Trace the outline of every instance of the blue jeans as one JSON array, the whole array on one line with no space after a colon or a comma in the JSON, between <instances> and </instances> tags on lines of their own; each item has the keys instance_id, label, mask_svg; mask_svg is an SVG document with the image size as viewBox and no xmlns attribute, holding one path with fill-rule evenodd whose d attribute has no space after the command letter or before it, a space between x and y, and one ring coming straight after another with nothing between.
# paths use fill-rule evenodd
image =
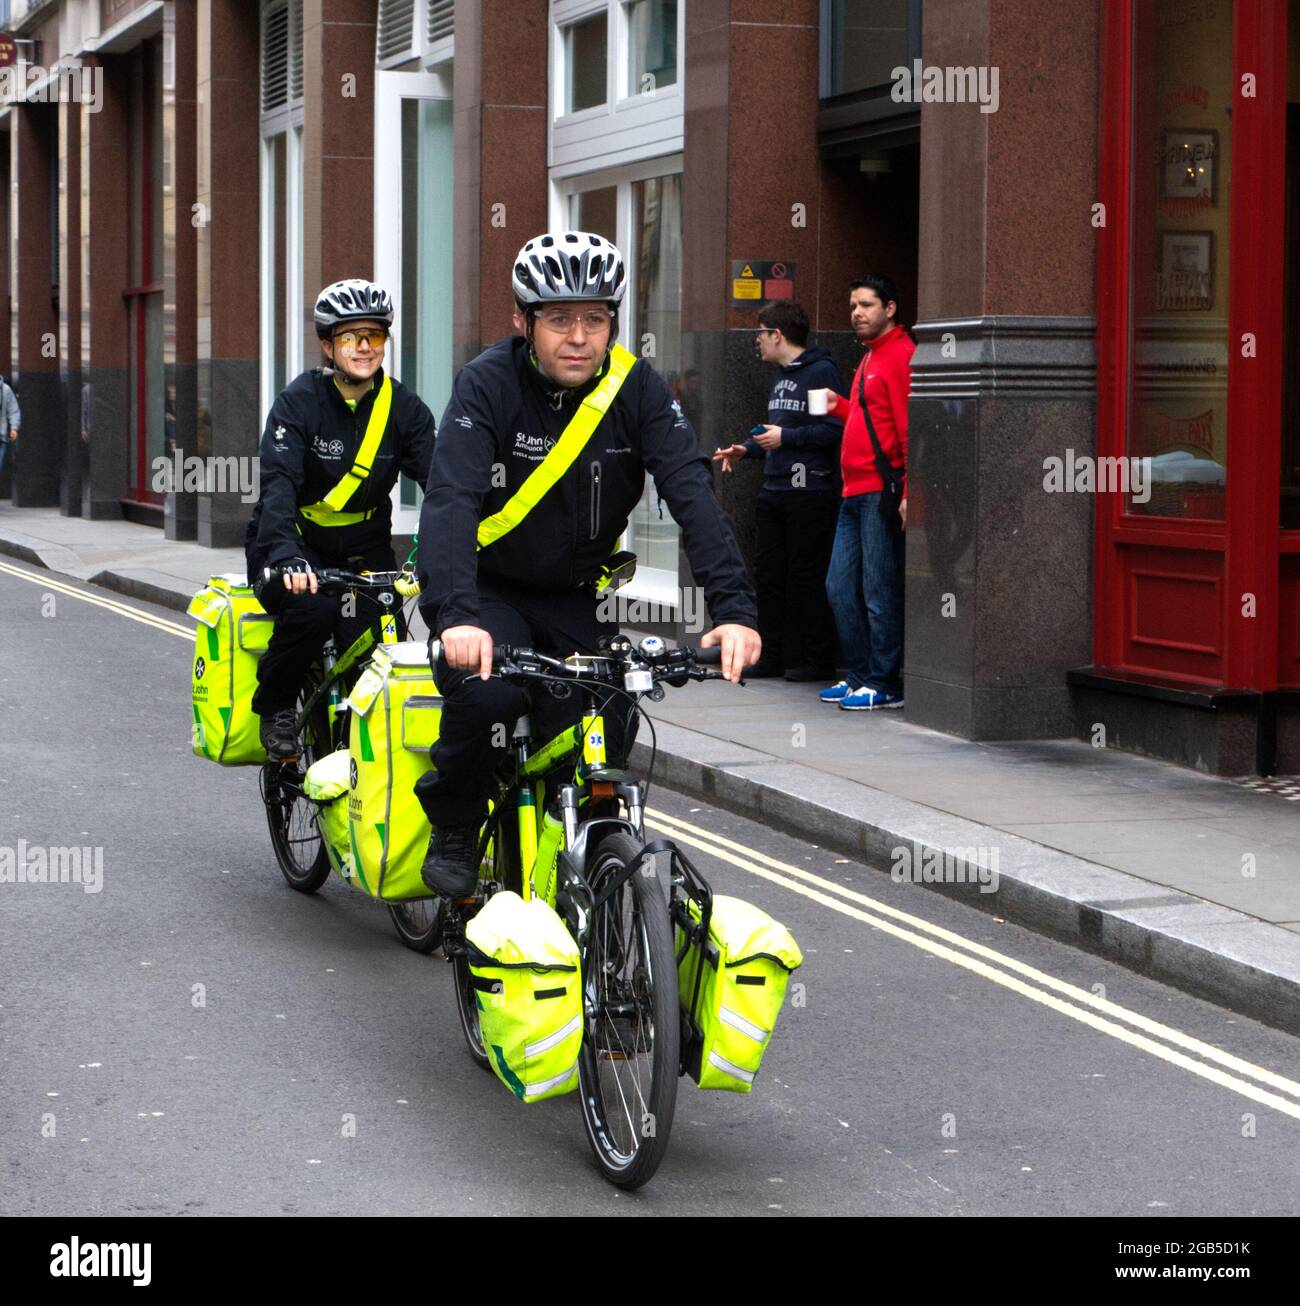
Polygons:
<instances>
[{"instance_id":1,"label":"blue jeans","mask_svg":"<svg viewBox=\"0 0 1300 1306\"><path fill-rule=\"evenodd\" d=\"M902 693L904 538L891 530L879 511L880 492L871 492L842 498L826 587L847 669L846 679L853 690L866 686L897 695Z\"/></svg>"}]
</instances>

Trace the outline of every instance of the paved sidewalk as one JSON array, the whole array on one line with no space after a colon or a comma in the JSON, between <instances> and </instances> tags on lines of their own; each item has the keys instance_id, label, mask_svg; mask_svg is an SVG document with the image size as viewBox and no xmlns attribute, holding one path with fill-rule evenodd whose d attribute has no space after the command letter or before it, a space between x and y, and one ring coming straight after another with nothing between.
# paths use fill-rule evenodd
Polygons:
<instances>
[{"instance_id":1,"label":"paved sidewalk","mask_svg":"<svg viewBox=\"0 0 1300 1306\"><path fill-rule=\"evenodd\" d=\"M845 713L817 702L816 687L763 679L740 688L712 683L674 692L652 709L658 732L657 779L781 826L826 847L844 849L886 872L900 865L899 849L909 849L918 880L943 860L947 879L927 886L1115 958L1145 973L1300 1033L1300 802L1173 766L1074 742L972 743L910 725L904 713ZM168 542L152 527L62 517L53 509L16 509L0 503L0 551L141 598L181 609L212 572L243 571L242 551ZM648 762L647 731L633 760Z\"/></svg>"}]
</instances>

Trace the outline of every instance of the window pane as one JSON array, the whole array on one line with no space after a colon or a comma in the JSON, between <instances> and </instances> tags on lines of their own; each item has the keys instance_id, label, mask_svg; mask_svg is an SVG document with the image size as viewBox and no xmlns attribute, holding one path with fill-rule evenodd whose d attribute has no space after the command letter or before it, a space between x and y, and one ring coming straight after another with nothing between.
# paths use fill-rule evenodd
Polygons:
<instances>
[{"instance_id":1,"label":"window pane","mask_svg":"<svg viewBox=\"0 0 1300 1306\"><path fill-rule=\"evenodd\" d=\"M565 111L574 112L604 104L606 100L607 14L602 12L565 28L567 81Z\"/></svg>"},{"instance_id":2,"label":"window pane","mask_svg":"<svg viewBox=\"0 0 1300 1306\"><path fill-rule=\"evenodd\" d=\"M830 9L830 93L834 95L863 90L889 83L893 68L909 64L908 22L909 0L831 0Z\"/></svg>"},{"instance_id":3,"label":"window pane","mask_svg":"<svg viewBox=\"0 0 1300 1306\"><path fill-rule=\"evenodd\" d=\"M578 230L600 235L617 244L617 186L581 192L575 196L575 223Z\"/></svg>"},{"instance_id":4,"label":"window pane","mask_svg":"<svg viewBox=\"0 0 1300 1306\"><path fill-rule=\"evenodd\" d=\"M635 330L632 342L635 352L644 353L664 378L675 396L679 392L681 360L680 310L682 269L681 175L675 174L632 184L635 236L634 240ZM641 502L631 518L629 546L637 553L640 565L678 574L679 529L648 479Z\"/></svg>"},{"instance_id":5,"label":"window pane","mask_svg":"<svg viewBox=\"0 0 1300 1306\"><path fill-rule=\"evenodd\" d=\"M1127 446L1130 459L1149 460L1150 485L1140 484L1127 496L1126 511L1154 516L1223 519L1226 476L1228 350L1227 333L1232 77L1232 3L1187 7L1178 0L1158 0L1135 8L1134 123L1131 252L1132 366Z\"/></svg>"},{"instance_id":6,"label":"window pane","mask_svg":"<svg viewBox=\"0 0 1300 1306\"><path fill-rule=\"evenodd\" d=\"M401 338L400 379L416 392L438 418L450 397L452 362L453 244L452 237L453 156L451 100L404 98L402 102L402 147L403 171L401 296L397 306ZM402 508L418 508L424 489L402 473L399 498Z\"/></svg>"},{"instance_id":7,"label":"window pane","mask_svg":"<svg viewBox=\"0 0 1300 1306\"><path fill-rule=\"evenodd\" d=\"M643 94L677 83L677 0L635 0L628 7L629 95Z\"/></svg>"},{"instance_id":8,"label":"window pane","mask_svg":"<svg viewBox=\"0 0 1300 1306\"><path fill-rule=\"evenodd\" d=\"M286 222L289 218L287 198L287 147L285 134L281 133L272 140L272 188L273 256L272 359L273 393L278 394L287 383L286 357L288 348L286 323L287 281Z\"/></svg>"}]
</instances>

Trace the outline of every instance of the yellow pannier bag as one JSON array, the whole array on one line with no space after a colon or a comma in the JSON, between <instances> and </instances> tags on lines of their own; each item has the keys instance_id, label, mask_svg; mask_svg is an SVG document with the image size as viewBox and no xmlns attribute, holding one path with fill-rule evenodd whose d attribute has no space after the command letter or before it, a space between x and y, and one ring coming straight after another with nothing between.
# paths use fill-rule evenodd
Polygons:
<instances>
[{"instance_id":1,"label":"yellow pannier bag","mask_svg":"<svg viewBox=\"0 0 1300 1306\"><path fill-rule=\"evenodd\" d=\"M332 865L345 879L352 879L354 874L351 862L349 827L347 811L350 788L350 757L348 749L339 749L312 763L304 778L303 789L304 795L317 804L319 828Z\"/></svg>"},{"instance_id":2,"label":"yellow pannier bag","mask_svg":"<svg viewBox=\"0 0 1300 1306\"><path fill-rule=\"evenodd\" d=\"M362 673L346 703L350 710L350 791L347 809L352 870L360 887L373 896L390 902L431 896L420 875L432 829L414 792L414 783L432 767L429 751L438 738L443 699L436 689L424 642L408 641L377 646L368 668Z\"/></svg>"},{"instance_id":3,"label":"yellow pannier bag","mask_svg":"<svg viewBox=\"0 0 1300 1306\"><path fill-rule=\"evenodd\" d=\"M465 928L469 966L477 1004L481 1038L493 1071L518 1099L529 1103L572 1092L578 1085L578 1057L582 1039L582 992L579 949L558 914L538 897L526 901L508 889L494 894Z\"/></svg>"},{"instance_id":4,"label":"yellow pannier bag","mask_svg":"<svg viewBox=\"0 0 1300 1306\"><path fill-rule=\"evenodd\" d=\"M194 754L225 765L263 764L267 759L259 737L259 718L250 705L257 683L257 662L268 645L275 618L263 610L243 576L233 574L212 576L207 586L195 595L186 611L198 621L192 676L192 745Z\"/></svg>"},{"instance_id":5,"label":"yellow pannier bag","mask_svg":"<svg viewBox=\"0 0 1300 1306\"><path fill-rule=\"evenodd\" d=\"M750 1092L782 1007L790 973L802 964L802 953L787 929L760 909L737 898L715 894L694 1016L694 1040L686 1057L686 1070L701 1088ZM688 942L680 925L676 932L680 1005L691 1013L702 949ZM692 900L687 907L694 920L700 921L699 905Z\"/></svg>"}]
</instances>

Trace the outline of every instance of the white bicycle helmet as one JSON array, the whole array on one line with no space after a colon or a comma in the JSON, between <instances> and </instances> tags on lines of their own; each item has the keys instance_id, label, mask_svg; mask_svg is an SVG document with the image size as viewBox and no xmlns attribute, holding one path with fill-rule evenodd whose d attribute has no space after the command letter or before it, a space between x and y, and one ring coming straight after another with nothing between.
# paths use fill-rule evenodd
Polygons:
<instances>
[{"instance_id":1,"label":"white bicycle helmet","mask_svg":"<svg viewBox=\"0 0 1300 1306\"><path fill-rule=\"evenodd\" d=\"M344 322L358 320L378 320L391 328L394 317L393 303L387 291L364 279L350 278L330 284L319 293L313 314L318 338L325 339L330 337L335 327Z\"/></svg>"},{"instance_id":2,"label":"white bicycle helmet","mask_svg":"<svg viewBox=\"0 0 1300 1306\"><path fill-rule=\"evenodd\" d=\"M548 303L583 301L606 301L613 309L622 301L627 286L624 261L617 247L600 235L578 231L549 232L528 241L520 250L514 263L512 285L517 302L529 308Z\"/></svg>"}]
</instances>

